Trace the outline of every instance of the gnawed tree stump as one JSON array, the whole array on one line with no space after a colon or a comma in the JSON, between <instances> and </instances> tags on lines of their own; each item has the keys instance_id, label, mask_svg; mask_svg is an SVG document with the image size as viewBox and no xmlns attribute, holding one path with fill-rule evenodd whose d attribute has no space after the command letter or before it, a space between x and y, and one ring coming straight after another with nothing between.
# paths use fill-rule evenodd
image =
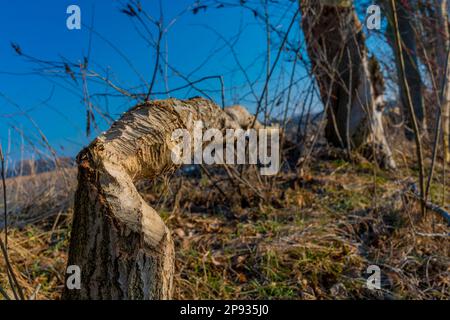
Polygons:
<instances>
[{"instance_id":1,"label":"gnawed tree stump","mask_svg":"<svg viewBox=\"0 0 450 320\"><path fill-rule=\"evenodd\" d=\"M138 105L127 112L105 133L96 139L78 155L78 185L75 197L75 205L68 261L68 265L78 265L81 270L81 290L64 288L63 299L170 299L172 292L172 282L174 270L174 247L170 232L156 211L145 202L138 192L134 184L139 179L153 179L161 175L173 172L177 167L171 159L171 149L174 143L171 139L173 130L183 128L192 131L195 121L203 121L204 129L215 128L220 130L241 128L240 122L245 123L249 120L231 116L209 100L198 98L183 101L174 99L159 101L153 101ZM243 116L248 117L249 112L242 112Z\"/></svg>"}]
</instances>

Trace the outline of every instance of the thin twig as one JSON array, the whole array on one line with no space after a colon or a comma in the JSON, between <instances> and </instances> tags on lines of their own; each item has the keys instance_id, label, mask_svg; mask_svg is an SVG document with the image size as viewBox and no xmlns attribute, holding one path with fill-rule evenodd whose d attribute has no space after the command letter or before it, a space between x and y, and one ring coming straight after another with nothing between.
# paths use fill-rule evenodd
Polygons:
<instances>
[{"instance_id":1,"label":"thin twig","mask_svg":"<svg viewBox=\"0 0 450 320\"><path fill-rule=\"evenodd\" d=\"M403 90L405 90L405 95L407 99L407 103L409 114L413 124L413 128L415 136L417 159L418 157L419 173L420 192L421 206L421 210L423 216L426 210L425 202L424 197L425 193L424 176L423 153L421 139L417 119L415 114L411 96L410 90L405 74L405 64L403 55L401 54L402 50L402 47L399 29L398 22L397 12L395 0L390 0L390 3L393 14L393 26L396 40L396 44L398 51L401 80L403 84Z\"/></svg>"},{"instance_id":2,"label":"thin twig","mask_svg":"<svg viewBox=\"0 0 450 320\"><path fill-rule=\"evenodd\" d=\"M153 88L156 78L157 73L159 68L159 63L160 55L161 43L163 36L163 29L161 24L159 27L157 44L156 45L156 57L155 64L152 77L147 95L146 96L145 101L148 101L152 93Z\"/></svg>"},{"instance_id":3,"label":"thin twig","mask_svg":"<svg viewBox=\"0 0 450 320\"><path fill-rule=\"evenodd\" d=\"M226 199L231 200L218 184L217 181L215 181L210 173L207 169L203 164L200 164L200 166L201 168L212 182L214 187L217 188L217 189Z\"/></svg>"},{"instance_id":4,"label":"thin twig","mask_svg":"<svg viewBox=\"0 0 450 320\"><path fill-rule=\"evenodd\" d=\"M16 300L19 300L19 298L24 301L24 297L21 288L18 283L11 265L9 259L5 246L2 239L0 237L0 248L5 261L7 271L7 275L9 283L10 283L11 289ZM17 288L17 293L16 291Z\"/></svg>"},{"instance_id":5,"label":"thin twig","mask_svg":"<svg viewBox=\"0 0 450 320\"><path fill-rule=\"evenodd\" d=\"M7 300L11 300L11 299L4 289L3 289L1 285L0 286L0 294Z\"/></svg>"},{"instance_id":6,"label":"thin twig","mask_svg":"<svg viewBox=\"0 0 450 320\"><path fill-rule=\"evenodd\" d=\"M414 198L425 204L426 208L438 214L447 221L447 223L450 227L450 213L443 208L429 201L425 201L417 191L415 184L410 185L410 192Z\"/></svg>"},{"instance_id":7,"label":"thin twig","mask_svg":"<svg viewBox=\"0 0 450 320\"><path fill-rule=\"evenodd\" d=\"M6 189L5 168L5 161L3 153L2 147L0 144L0 153L1 171L1 175L3 191L4 214L4 223L5 241L4 239L6 251L7 253L8 247L8 225L7 208Z\"/></svg>"},{"instance_id":8,"label":"thin twig","mask_svg":"<svg viewBox=\"0 0 450 320\"><path fill-rule=\"evenodd\" d=\"M286 43L288 38L288 36L293 26L297 19L297 17L300 11L298 9L292 18L281 44L276 57L268 75L267 76L262 93L258 101L254 119L250 127L253 128L257 119L258 115L259 114L262 102L268 89L268 84L276 67Z\"/></svg>"},{"instance_id":9,"label":"thin twig","mask_svg":"<svg viewBox=\"0 0 450 320\"><path fill-rule=\"evenodd\" d=\"M435 238L449 238L450 236L450 234L433 233L428 233L416 232L415 234L419 236Z\"/></svg>"},{"instance_id":10,"label":"thin twig","mask_svg":"<svg viewBox=\"0 0 450 320\"><path fill-rule=\"evenodd\" d=\"M4 167L4 158L2 149L0 144L0 150L1 172L1 176L3 188L4 215L5 223L4 222L5 228L5 244L0 237L0 248L4 257L5 262L7 271L8 280L10 284L13 293L16 299L20 299L24 300L24 296L16 278L12 267L10 263L8 254L7 245L7 235L8 231L7 226L7 206L6 185Z\"/></svg>"}]
</instances>

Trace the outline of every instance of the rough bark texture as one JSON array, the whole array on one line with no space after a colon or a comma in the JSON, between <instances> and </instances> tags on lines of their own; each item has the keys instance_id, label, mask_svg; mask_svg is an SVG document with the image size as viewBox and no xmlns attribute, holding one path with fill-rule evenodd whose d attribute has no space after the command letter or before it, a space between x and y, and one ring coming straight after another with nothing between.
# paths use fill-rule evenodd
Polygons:
<instances>
[{"instance_id":1,"label":"rough bark texture","mask_svg":"<svg viewBox=\"0 0 450 320\"><path fill-rule=\"evenodd\" d=\"M395 164L385 136L382 120L382 111L384 107L383 93L384 89L383 77L379 71L378 63L374 58L369 59L361 24L350 1L325 1L301 0L300 4L302 12L302 26L306 41L313 72L317 80L322 100L327 109L327 115L328 119L325 133L327 140L336 146L346 148L359 148L377 159L379 163L387 167L394 168Z\"/></svg>"},{"instance_id":2,"label":"rough bark texture","mask_svg":"<svg viewBox=\"0 0 450 320\"><path fill-rule=\"evenodd\" d=\"M446 69L448 51L450 47L449 22L448 17L448 0L418 0L417 4L420 32L419 53L419 57L425 65L430 65L429 71L431 76L435 79L437 89L440 95L441 101L437 100L433 101L436 105L440 107L442 117L443 139L446 161L450 163L450 88L448 75Z\"/></svg>"},{"instance_id":3,"label":"rough bark texture","mask_svg":"<svg viewBox=\"0 0 450 320\"><path fill-rule=\"evenodd\" d=\"M447 70L442 69L439 79L439 85L441 89L443 99L441 108L442 116L443 136L443 140L445 156L445 161L450 163L450 88ZM449 24L448 17L448 4L447 0L442 0L438 6L437 10L438 12L438 25L440 26L441 30L438 37L438 51L437 60L439 65L443 68L443 66L447 65L447 57L450 46Z\"/></svg>"},{"instance_id":4,"label":"rough bark texture","mask_svg":"<svg viewBox=\"0 0 450 320\"><path fill-rule=\"evenodd\" d=\"M402 1L397 1L397 8L398 26L403 46L401 52L405 65L405 75L407 83L410 89L415 115L420 128L425 132L426 126L424 111L424 104L422 90L422 81L419 68L417 53L416 34L413 26L414 20L412 4ZM397 69L397 75L400 80L401 74L399 64L399 54L395 41L392 24L393 19L391 10L389 5L383 1L384 6L388 13L388 21L387 36L395 54ZM413 138L413 125L408 112L406 111L407 99L405 96L405 89L402 84L403 82L399 80L399 85L400 99L404 116L406 120L406 137Z\"/></svg>"},{"instance_id":5,"label":"rough bark texture","mask_svg":"<svg viewBox=\"0 0 450 320\"><path fill-rule=\"evenodd\" d=\"M236 120L212 102L199 98L183 101L174 99L148 102L137 106L128 111L105 133L96 139L78 155L78 186L75 197L75 206L69 253L68 265L78 265L81 269L81 290L64 289L63 299L171 299L172 282L174 267L174 249L170 232L156 211L143 200L133 184L140 179L153 179L160 175L174 171L177 167L171 160L171 149L174 143L171 138L173 130L181 128L192 130L194 121L202 120L205 128L216 128L221 129L241 127Z\"/></svg>"}]
</instances>

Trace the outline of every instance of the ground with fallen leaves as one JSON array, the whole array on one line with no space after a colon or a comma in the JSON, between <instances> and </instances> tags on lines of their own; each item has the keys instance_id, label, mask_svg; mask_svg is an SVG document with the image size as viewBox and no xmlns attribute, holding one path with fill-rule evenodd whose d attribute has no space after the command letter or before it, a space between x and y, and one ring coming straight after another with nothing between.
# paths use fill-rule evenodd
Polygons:
<instances>
[{"instance_id":1,"label":"ground with fallen leaves","mask_svg":"<svg viewBox=\"0 0 450 320\"><path fill-rule=\"evenodd\" d=\"M241 174L242 180L231 179L222 168L209 168L208 174L198 169L153 182L143 182L138 186L145 199L158 210L172 231L176 246L175 299L444 299L450 299L450 263L448 228L439 216L429 211L424 219L420 214L418 204L404 193L405 183L417 174L417 169L405 157L405 164L395 172L385 172L366 162L349 162L337 159L329 152L315 154L313 159L297 173L287 170L276 178L257 177L251 169ZM8 243L10 259L27 296L39 299L58 299L62 290L70 232L72 194L75 187L76 173L76 169L30 177L25 183L23 177L9 180L8 185L11 210L17 215L8 231ZM438 166L432 188L432 201L444 206L449 204L450 189L442 186L443 172ZM382 291L373 291L366 288L367 266L377 264L382 271ZM4 263L0 261L0 285L8 290ZM236 174L246 168L236 168ZM40 188L18 187L34 185Z\"/></svg>"}]
</instances>

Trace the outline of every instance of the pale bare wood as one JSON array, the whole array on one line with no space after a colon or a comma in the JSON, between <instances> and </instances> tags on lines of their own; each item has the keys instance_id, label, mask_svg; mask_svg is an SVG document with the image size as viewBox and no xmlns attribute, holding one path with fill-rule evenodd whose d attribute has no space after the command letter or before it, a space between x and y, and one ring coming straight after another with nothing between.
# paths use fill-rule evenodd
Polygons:
<instances>
[{"instance_id":1,"label":"pale bare wood","mask_svg":"<svg viewBox=\"0 0 450 320\"><path fill-rule=\"evenodd\" d=\"M69 254L68 265L78 265L81 269L81 290L64 290L63 299L170 299L172 294L172 283L174 268L174 247L170 232L158 213L143 200L133 184L140 179L153 179L178 169L171 159L172 131L182 128L192 131L195 121L203 121L204 128L215 128L222 130L229 128L238 129L243 127L238 123L248 121L249 112L239 110L247 118L243 119L236 115L237 108L233 108L233 112L225 112L212 102L201 98L195 98L185 101L173 99L147 102L137 106L128 111L105 133L96 139L78 155L78 186L75 198L75 206Z\"/></svg>"}]
</instances>

